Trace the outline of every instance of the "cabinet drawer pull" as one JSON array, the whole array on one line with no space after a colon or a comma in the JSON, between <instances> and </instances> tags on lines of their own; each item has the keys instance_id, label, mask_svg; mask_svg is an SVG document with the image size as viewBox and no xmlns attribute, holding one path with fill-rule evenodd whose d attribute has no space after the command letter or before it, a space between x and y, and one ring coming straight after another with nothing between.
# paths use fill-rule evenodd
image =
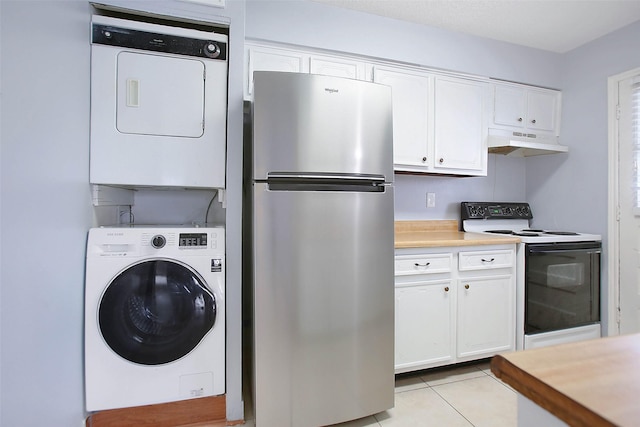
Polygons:
<instances>
[{"instance_id":1,"label":"cabinet drawer pull","mask_svg":"<svg viewBox=\"0 0 640 427\"><path fill-rule=\"evenodd\" d=\"M496 258L486 259L482 258L481 261L483 262L490 263L496 260L494 259Z\"/></svg>"},{"instance_id":2,"label":"cabinet drawer pull","mask_svg":"<svg viewBox=\"0 0 640 427\"><path fill-rule=\"evenodd\" d=\"M449 287L445 287L444 290L446 292L450 291L449 290Z\"/></svg>"},{"instance_id":3,"label":"cabinet drawer pull","mask_svg":"<svg viewBox=\"0 0 640 427\"><path fill-rule=\"evenodd\" d=\"M530 121L532 122L530 123L535 124L536 122L536 120L534 119Z\"/></svg>"},{"instance_id":4,"label":"cabinet drawer pull","mask_svg":"<svg viewBox=\"0 0 640 427\"><path fill-rule=\"evenodd\" d=\"M469 284L465 284L464 287L465 289L469 289L470 287L470 285Z\"/></svg>"},{"instance_id":5,"label":"cabinet drawer pull","mask_svg":"<svg viewBox=\"0 0 640 427\"><path fill-rule=\"evenodd\" d=\"M422 264L416 263L414 264L416 268L417 267L428 267L430 264L430 262L429 262Z\"/></svg>"}]
</instances>

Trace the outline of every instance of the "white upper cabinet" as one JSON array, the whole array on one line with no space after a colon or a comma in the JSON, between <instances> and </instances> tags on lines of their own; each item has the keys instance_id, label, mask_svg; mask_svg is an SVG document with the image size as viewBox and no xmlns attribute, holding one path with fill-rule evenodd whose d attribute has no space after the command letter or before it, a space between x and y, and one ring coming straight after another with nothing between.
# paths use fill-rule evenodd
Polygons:
<instances>
[{"instance_id":1,"label":"white upper cabinet","mask_svg":"<svg viewBox=\"0 0 640 427\"><path fill-rule=\"evenodd\" d=\"M245 53L245 76L244 99L253 99L253 71L274 71L304 73L309 73L309 55L299 51L261 46L247 46Z\"/></svg>"},{"instance_id":2,"label":"white upper cabinet","mask_svg":"<svg viewBox=\"0 0 640 427\"><path fill-rule=\"evenodd\" d=\"M375 66L373 72L373 78L374 82L387 85L392 88L393 129L394 149L394 166L396 170L415 171L427 171L433 168L433 151L430 142L430 133L432 116L431 111L432 107L433 77L427 74L413 72L400 68L381 67Z\"/></svg>"},{"instance_id":3,"label":"white upper cabinet","mask_svg":"<svg viewBox=\"0 0 640 427\"><path fill-rule=\"evenodd\" d=\"M351 60L347 58L319 55L312 55L310 59L310 73L361 80L365 80L365 63L357 61Z\"/></svg>"},{"instance_id":4,"label":"white upper cabinet","mask_svg":"<svg viewBox=\"0 0 640 427\"><path fill-rule=\"evenodd\" d=\"M429 173L455 175L487 175L487 136L488 130L486 118L489 107L489 87L487 82L441 75L411 69L374 66L373 77L375 82L391 86L393 107L394 170L418 173Z\"/></svg>"},{"instance_id":5,"label":"white upper cabinet","mask_svg":"<svg viewBox=\"0 0 640 427\"><path fill-rule=\"evenodd\" d=\"M338 55L334 56L314 53L292 49L259 45L247 44L245 50L245 78L244 99L249 100L253 98L253 71L273 71L317 74L361 80L370 80L367 75L365 62Z\"/></svg>"},{"instance_id":6,"label":"white upper cabinet","mask_svg":"<svg viewBox=\"0 0 640 427\"><path fill-rule=\"evenodd\" d=\"M244 100L253 99L253 73L258 70L319 74L374 82L392 87L394 171L411 173L471 176L487 176L488 151L505 154L502 141L517 139L532 143L557 143L560 125L561 91L534 87L516 83L495 81L487 78L444 71L339 53L298 49L249 41L245 46L245 77Z\"/></svg>"},{"instance_id":7,"label":"white upper cabinet","mask_svg":"<svg viewBox=\"0 0 640 427\"><path fill-rule=\"evenodd\" d=\"M486 82L449 77L439 77L435 77L434 138L434 170L439 173L474 175L487 175L487 137L488 129L485 117L488 110L487 103L489 97L488 86Z\"/></svg>"},{"instance_id":8,"label":"white upper cabinet","mask_svg":"<svg viewBox=\"0 0 640 427\"><path fill-rule=\"evenodd\" d=\"M539 132L558 135L559 131L559 122L561 93L554 90L528 87L520 85L514 85L506 84L494 84L494 125L510 129L518 129L535 133Z\"/></svg>"}]
</instances>

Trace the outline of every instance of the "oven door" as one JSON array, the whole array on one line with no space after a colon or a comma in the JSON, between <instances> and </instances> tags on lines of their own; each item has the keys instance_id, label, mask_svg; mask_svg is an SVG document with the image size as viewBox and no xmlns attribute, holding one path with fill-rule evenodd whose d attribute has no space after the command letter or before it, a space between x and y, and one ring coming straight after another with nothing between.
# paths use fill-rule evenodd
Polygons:
<instances>
[{"instance_id":1,"label":"oven door","mask_svg":"<svg viewBox=\"0 0 640 427\"><path fill-rule=\"evenodd\" d=\"M576 242L574 243L526 244L525 264L525 335L558 330L600 322L600 264L601 242Z\"/></svg>"}]
</instances>

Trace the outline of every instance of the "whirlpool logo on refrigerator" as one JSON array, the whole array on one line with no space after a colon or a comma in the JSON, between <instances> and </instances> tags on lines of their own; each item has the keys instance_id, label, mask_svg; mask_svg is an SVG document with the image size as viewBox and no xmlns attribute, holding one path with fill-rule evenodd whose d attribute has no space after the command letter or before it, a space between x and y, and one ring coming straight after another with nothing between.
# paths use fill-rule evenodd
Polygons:
<instances>
[{"instance_id":1,"label":"whirlpool logo on refrigerator","mask_svg":"<svg viewBox=\"0 0 640 427\"><path fill-rule=\"evenodd\" d=\"M329 88L325 88L324 90L329 93L337 93L340 91L337 89Z\"/></svg>"}]
</instances>

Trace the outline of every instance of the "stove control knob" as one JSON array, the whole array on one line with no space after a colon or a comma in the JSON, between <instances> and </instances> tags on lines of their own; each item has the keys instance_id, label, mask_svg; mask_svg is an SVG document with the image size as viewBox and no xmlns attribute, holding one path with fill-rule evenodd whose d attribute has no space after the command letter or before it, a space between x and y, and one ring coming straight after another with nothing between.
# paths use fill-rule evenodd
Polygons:
<instances>
[{"instance_id":1,"label":"stove control knob","mask_svg":"<svg viewBox=\"0 0 640 427\"><path fill-rule=\"evenodd\" d=\"M157 235L152 238L151 243L152 247L159 249L165 246L166 242L166 238L161 235Z\"/></svg>"}]
</instances>

